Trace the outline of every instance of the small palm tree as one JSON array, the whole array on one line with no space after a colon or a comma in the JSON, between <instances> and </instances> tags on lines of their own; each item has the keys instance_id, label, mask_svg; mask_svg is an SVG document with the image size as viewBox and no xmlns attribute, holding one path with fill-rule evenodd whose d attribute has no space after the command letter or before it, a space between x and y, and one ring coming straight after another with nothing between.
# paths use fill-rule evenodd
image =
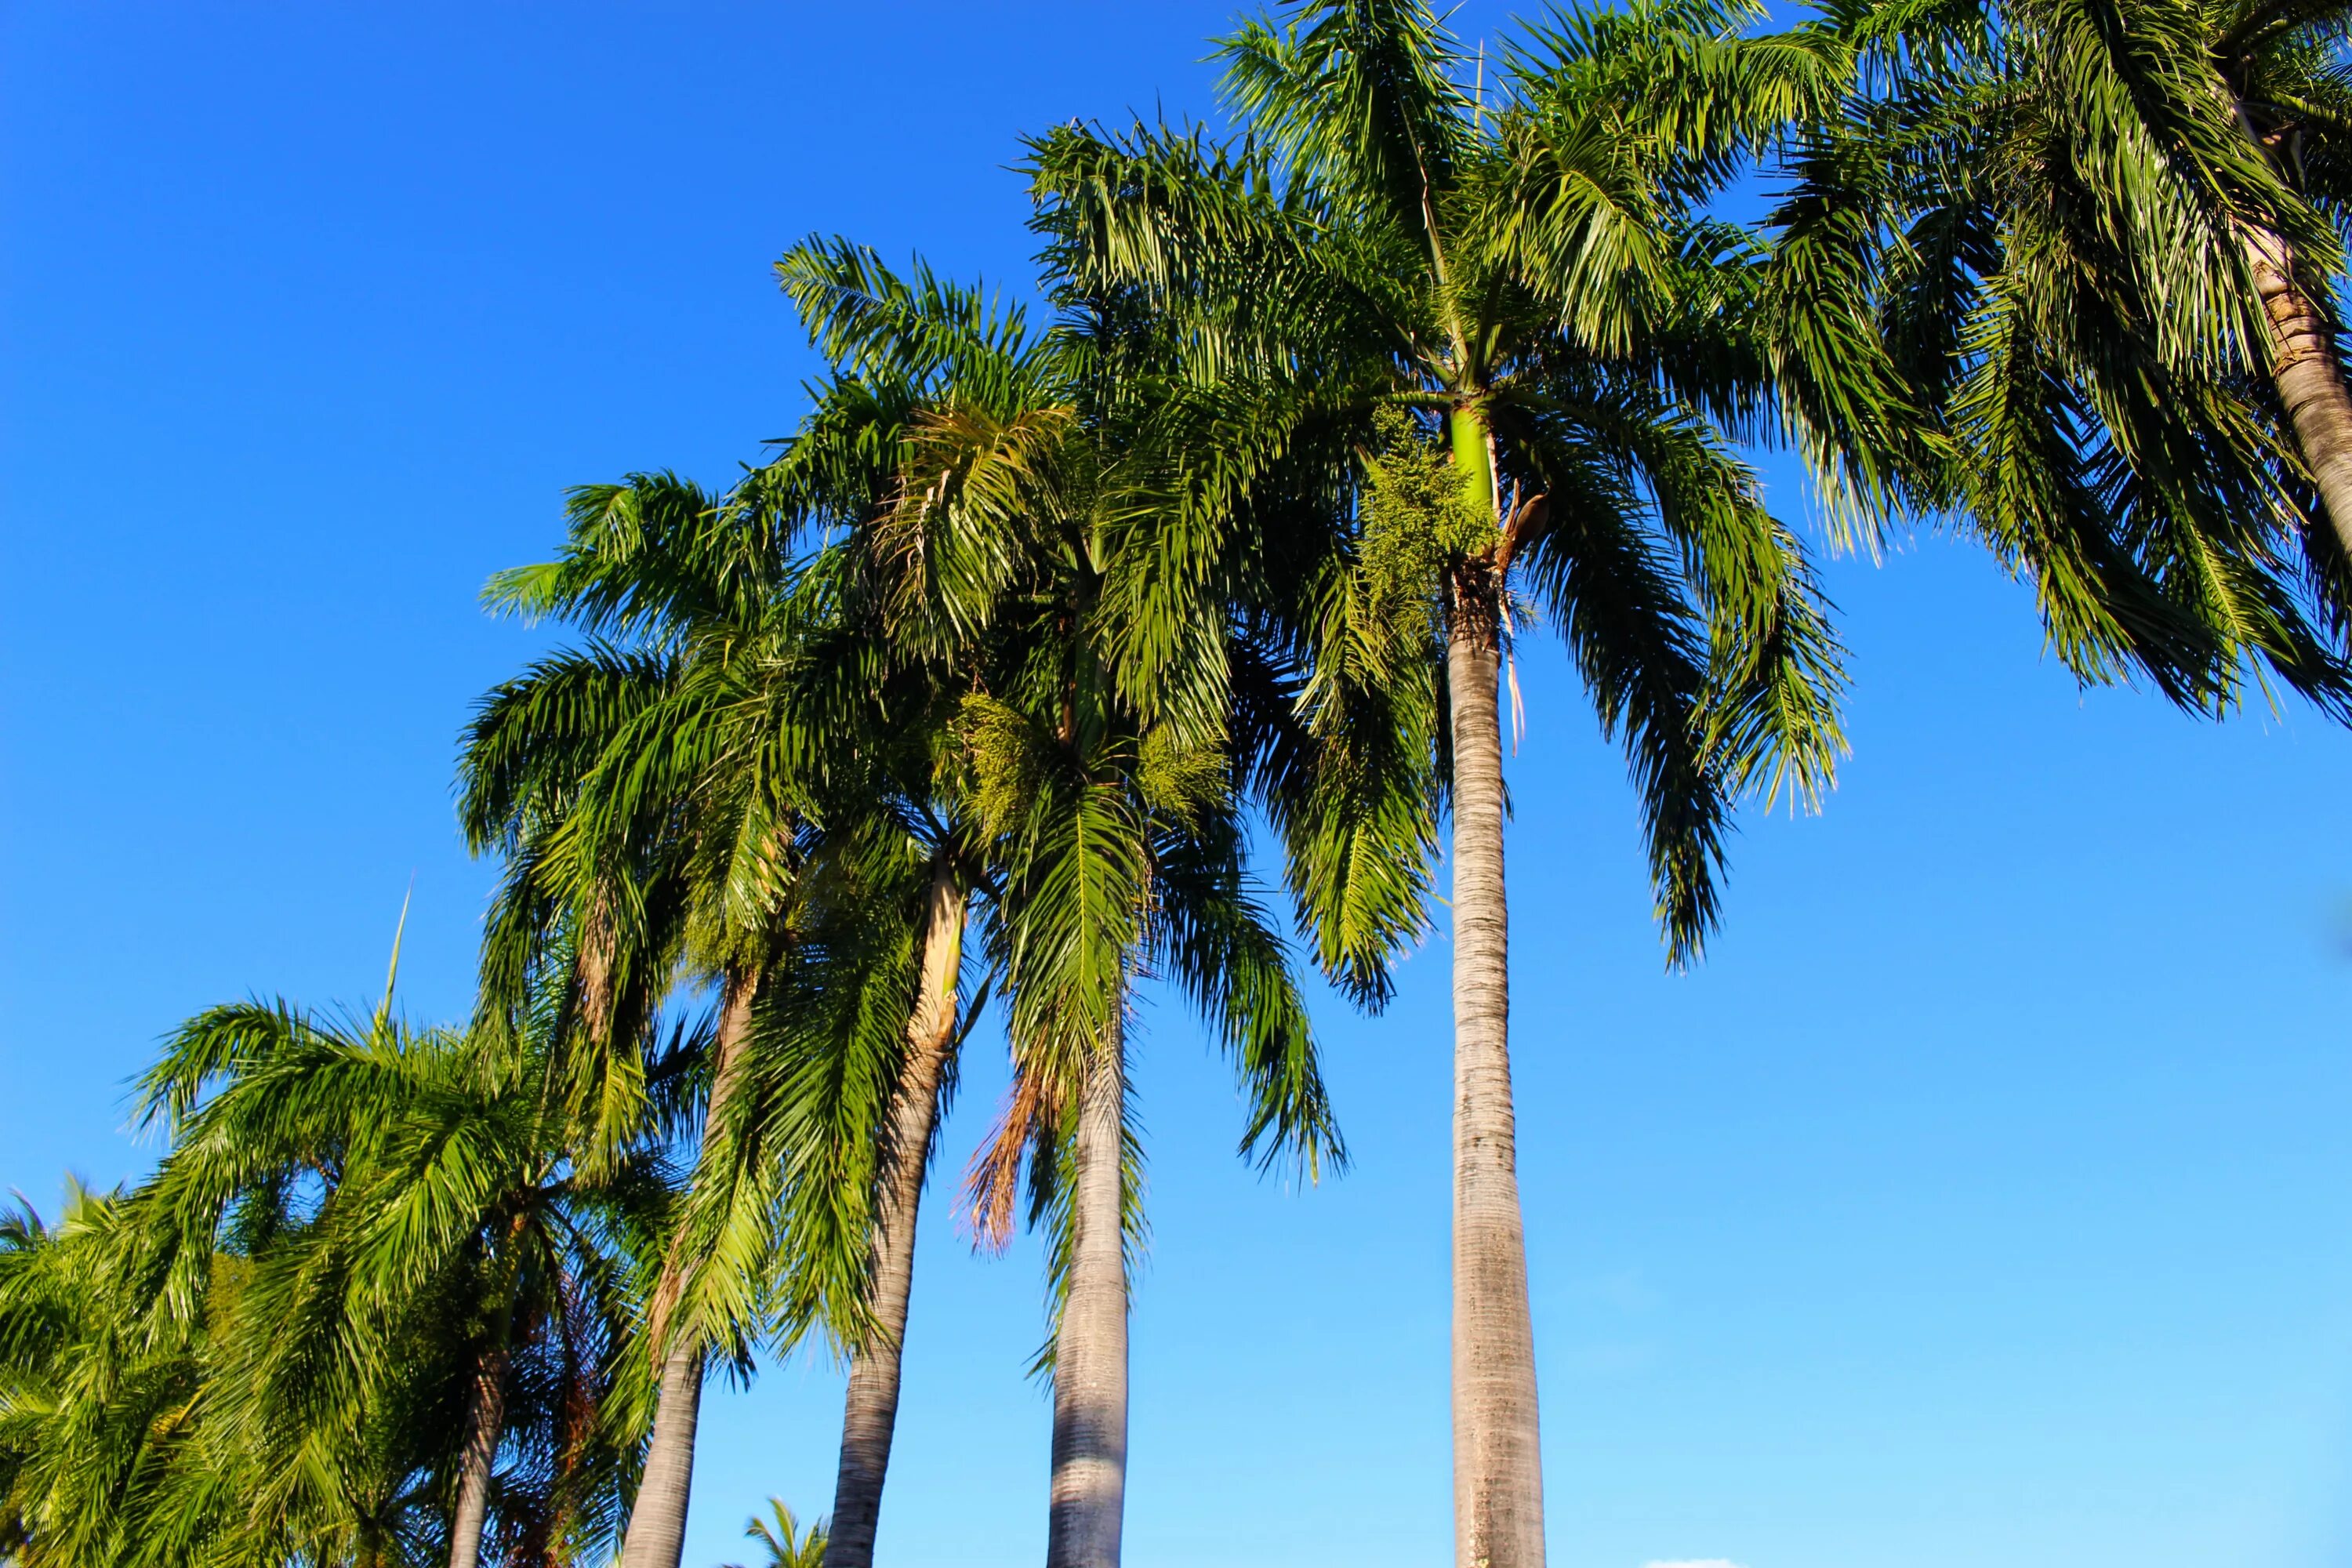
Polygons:
<instances>
[{"instance_id":1,"label":"small palm tree","mask_svg":"<svg viewBox=\"0 0 2352 1568\"><path fill-rule=\"evenodd\" d=\"M248 1499L253 1521L335 1506L297 1496L383 1414L406 1409L425 1442L442 1404L455 1414L446 1563L475 1568L495 1516L506 1544L540 1557L593 1545L623 1466L597 1415L623 1349L633 1250L656 1231L667 1194L648 1151L584 1168L572 1160L549 1086L544 1035L518 1042L405 1027L392 1015L390 990L372 1018L345 1021L272 1002L213 1008L178 1030L142 1080L142 1115L173 1137L148 1200L199 1257L222 1235L262 1228L231 1350L212 1371L216 1417L247 1433L260 1479Z\"/></svg>"},{"instance_id":2,"label":"small palm tree","mask_svg":"<svg viewBox=\"0 0 2352 1568\"><path fill-rule=\"evenodd\" d=\"M770 1498L768 1518L754 1516L748 1521L744 1534L765 1549L765 1561L748 1568L821 1568L825 1554L827 1537L825 1521L818 1520L803 1533L793 1512L780 1498ZM725 1568L746 1568L746 1565L728 1564Z\"/></svg>"},{"instance_id":3,"label":"small palm tree","mask_svg":"<svg viewBox=\"0 0 2352 1568\"><path fill-rule=\"evenodd\" d=\"M621 1334L620 1270L604 1250L629 1224L614 1183L519 1186L512 1139L531 1125L530 1095L500 1097L453 1037L404 1031L383 1018L354 1031L281 1007L249 1005L210 1013L181 1032L148 1084L178 1139L154 1179L129 1194L75 1194L55 1228L23 1211L0 1234L0 1512L27 1563L69 1568L102 1563L166 1568L227 1560L415 1566L481 1561L486 1525L496 1525L501 1555L539 1564L595 1545L624 1477L625 1451L602 1437L597 1412Z\"/></svg>"},{"instance_id":4,"label":"small palm tree","mask_svg":"<svg viewBox=\"0 0 2352 1568\"><path fill-rule=\"evenodd\" d=\"M133 1561L153 1545L166 1518L214 1533L234 1521L233 1510L188 1505L215 1475L204 1426L193 1419L211 1358L205 1315L234 1298L247 1271L238 1260L181 1271L176 1290L159 1294L144 1205L125 1193L96 1194L73 1185L57 1224L47 1224L23 1200L0 1220L0 1552L30 1567Z\"/></svg>"}]
</instances>

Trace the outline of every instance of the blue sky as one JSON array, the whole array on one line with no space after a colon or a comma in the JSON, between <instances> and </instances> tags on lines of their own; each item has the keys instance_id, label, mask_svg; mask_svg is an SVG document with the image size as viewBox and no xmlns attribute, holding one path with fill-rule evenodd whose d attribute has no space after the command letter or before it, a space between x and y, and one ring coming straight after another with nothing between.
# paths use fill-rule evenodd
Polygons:
<instances>
[{"instance_id":1,"label":"blue sky","mask_svg":"<svg viewBox=\"0 0 2352 1568\"><path fill-rule=\"evenodd\" d=\"M1213 112L1204 46L1228 7L872 4L857 5L23 5L0 10L0 1179L53 1212L65 1171L112 1184L152 1159L124 1130L122 1083L179 1017L247 992L368 999L413 878L405 1003L425 1017L462 1014L488 873L458 846L448 795L455 737L473 699L546 642L477 607L485 576L550 550L562 486L663 466L719 482L795 420L810 361L766 268L792 240L821 229L1020 286L1026 271L1015 134L1075 116ZM1511 766L1515 1038L1554 1563L1589 1568L1723 1559L1750 1568L2318 1568L2352 1559L2352 848L2341 826L2352 742L2300 710L2199 725L2132 691L2083 691L2042 651L2028 594L1965 546L1928 535L1887 559L1826 566L1853 652L1852 758L1823 816L1746 816L1723 932L1694 972L1663 972L1623 776L1548 641L1523 656L1529 731ZM1231 1079L1180 1009L1148 1014L1139 1088L1151 1141L1152 1255L1136 1304L1130 1562L1427 1564L1448 1551L1445 1282L1449 1016L1442 931L1381 1019L1318 1013L1356 1170L1303 1192L1242 1167ZM1043 1328L1036 1249L979 1260L938 1203L927 1214L882 1556L892 1563L1034 1563L1043 1545L1047 1405L1022 1372ZM829 1503L838 1370L801 1359L709 1403L688 1563L742 1560L741 1522L772 1491L808 1515ZM1000 1043L979 1036L943 1163L960 1170L1003 1086ZM1775 501L1807 518L1802 484L1774 466Z\"/></svg>"}]
</instances>

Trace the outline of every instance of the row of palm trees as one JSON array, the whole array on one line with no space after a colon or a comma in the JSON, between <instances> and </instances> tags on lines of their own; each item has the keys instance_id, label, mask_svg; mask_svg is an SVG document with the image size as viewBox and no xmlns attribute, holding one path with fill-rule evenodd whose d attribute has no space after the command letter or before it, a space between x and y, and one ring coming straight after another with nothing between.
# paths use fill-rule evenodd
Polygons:
<instances>
[{"instance_id":1,"label":"row of palm trees","mask_svg":"<svg viewBox=\"0 0 2352 1568\"><path fill-rule=\"evenodd\" d=\"M193 1019L139 1087L141 1116L170 1140L149 1182L0 1232L0 1547L35 1565L577 1562L618 1542L625 1568L678 1568L706 1380L815 1338L850 1363L827 1568L871 1563L896 1419L919 1211L968 1033L993 997L1012 1051L1013 1085L961 1195L983 1242L1043 1230L1052 1289L1049 1568L1117 1563L1126 1482L1128 1291L1142 1215L1127 1026L1143 981L1168 981L1224 1044L1242 1089L1244 1155L1318 1172L1346 1163L1289 942L1252 867L1249 822L1268 824L1301 949L1356 1004L1379 1008L1448 866L1455 1026L1453 1388L1457 1563L1521 1568L1545 1556L1538 1407L1510 1080L1501 708L1521 633L1549 622L1630 763L1669 959L1692 959L1717 921L1731 813L1749 795L1818 802L1841 754L1842 650L1799 536L1767 507L1747 448L1793 447L1840 542L1927 520L1979 541L2032 588L2051 647L2083 681L2145 680L2189 712L2224 714L2252 684L2352 712L2352 409L2335 331L2352 164L2352 86L2335 0L1834 0L1780 32L1739 0L1644 0L1526 27L1496 56L1467 56L1423 0L1310 0L1220 43L1236 141L1167 126L1061 127L1027 143L1045 318L839 239L803 242L777 268L826 366L797 432L724 493L657 473L574 491L558 557L493 580L491 603L582 637L485 698L462 746L463 829L503 867L467 1029L413 1031L385 1000L365 1018L249 1003ZM1762 174L1769 218L1729 222Z\"/></svg>"}]
</instances>

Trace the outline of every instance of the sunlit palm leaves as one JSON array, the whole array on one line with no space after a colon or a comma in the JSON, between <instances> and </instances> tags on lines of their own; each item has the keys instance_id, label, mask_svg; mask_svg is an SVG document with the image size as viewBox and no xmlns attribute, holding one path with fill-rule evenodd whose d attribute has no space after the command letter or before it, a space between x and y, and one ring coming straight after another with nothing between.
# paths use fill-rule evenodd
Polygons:
<instances>
[{"instance_id":1,"label":"sunlit palm leaves","mask_svg":"<svg viewBox=\"0 0 2352 1568\"><path fill-rule=\"evenodd\" d=\"M1134 289L1173 320L1188 378L1248 407L1255 449L1277 460L1312 454L1339 472L1319 496L1319 533L1345 554L1351 498L1381 407L1475 408L1496 441L1497 494L1546 500L1522 513L1509 556L1570 638L1607 726L1625 738L1647 805L1662 913L1677 952L1694 947L1711 921L1727 799L1751 779L1816 794L1840 743L1827 698L1837 683L1834 647L1793 538L1769 516L1726 437L1791 432L1826 458L1874 450L1864 438L1888 420L1871 355L1844 353L1859 327L1803 290L1769 254L1708 224L1697 210L1747 153L1836 98L1837 50L1815 41L1739 37L1738 12L1655 6L1533 34L1508 66L1499 103L1474 104L1455 47L1420 6L1308 7L1294 28L1252 24L1228 44L1229 90L1256 138L1246 148L1211 149L1197 135L1141 128L1121 138L1066 128L1034 144L1042 226L1077 292ZM1773 334L1759 297L1771 296L1790 330ZM1294 889L1331 879L1294 864ZM1260 504L1279 505L1273 484L1254 475Z\"/></svg>"},{"instance_id":2,"label":"sunlit palm leaves","mask_svg":"<svg viewBox=\"0 0 2352 1568\"><path fill-rule=\"evenodd\" d=\"M940 780L988 868L984 945L1003 980L1016 1060L1015 1098L974 1173L982 1232L1003 1235L1026 1167L1034 1216L1053 1213L1061 1196L1068 1121L1091 1055L1117 1037L1138 972L1158 966L1183 984L1233 1047L1255 1107L1247 1141L1328 1160L1338 1152L1282 946L1247 895L1233 767L1232 658L1280 663L1247 635L1244 578L1255 572L1218 474L1171 430L1207 415L1158 374L1145 325L1066 300L1065 318L1042 338L920 270L904 282L869 254L836 242L811 242L779 266L819 345L843 355L843 368L773 471L746 488L822 523L849 511L799 485L811 442L898 454L866 521L845 537L873 621L947 689L962 687ZM1262 721L1297 728L1286 708Z\"/></svg>"},{"instance_id":3,"label":"sunlit palm leaves","mask_svg":"<svg viewBox=\"0 0 2352 1568\"><path fill-rule=\"evenodd\" d=\"M536 1562L608 1539L626 1446L606 1406L642 1298L636 1266L658 1227L667 1192L646 1146L585 1169L567 1158L541 1034L508 1046L403 1029L385 1009L354 1027L275 1004L219 1007L188 1024L145 1080L146 1103L173 1128L176 1141L147 1198L181 1246L199 1250L218 1233L252 1258L217 1418L236 1424L264 1478L242 1500L251 1522L351 1511L338 1468L373 1421L389 1419L423 1393L444 1413L408 1409L406 1424L441 1445L468 1430L470 1388L486 1374L497 1388L491 1537ZM420 1461L440 1494L448 1460L436 1447ZM278 1234L257 1237L257 1216Z\"/></svg>"},{"instance_id":4,"label":"sunlit palm leaves","mask_svg":"<svg viewBox=\"0 0 2352 1568\"><path fill-rule=\"evenodd\" d=\"M1876 294L1890 356L1909 384L1925 436L1909 465L1923 506L1944 510L2033 584L2053 650L2085 680L2145 677L2181 705L2220 710L2237 701L2248 673L2273 675L2332 708L2342 704L2340 670L2307 620L2315 602L2331 621L2341 616L2336 550L2266 374L2271 345L2245 257L2249 231L2284 235L2316 272L2330 271L2341 248L2326 207L2294 192L2232 106L2223 75L2260 76L2263 36L2326 53L2307 22L2275 14L2222 47L2234 19L2170 0L2041 0L1995 12L1972 5L1838 4L1825 7L1823 26L1852 47L1856 83L1840 115L1815 121L1791 153L1798 181L1780 216Z\"/></svg>"}]
</instances>

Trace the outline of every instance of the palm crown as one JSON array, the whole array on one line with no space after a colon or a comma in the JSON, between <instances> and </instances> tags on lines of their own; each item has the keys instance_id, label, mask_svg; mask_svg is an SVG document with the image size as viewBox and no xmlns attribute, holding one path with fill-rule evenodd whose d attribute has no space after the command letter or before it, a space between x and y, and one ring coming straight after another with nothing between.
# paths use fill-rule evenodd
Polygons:
<instances>
[{"instance_id":1,"label":"palm crown","mask_svg":"<svg viewBox=\"0 0 2352 1568\"><path fill-rule=\"evenodd\" d=\"M2273 675L2332 709L2343 703L2341 670L2313 617L2342 626L2344 556L2309 477L2319 462L2273 384L2273 331L2257 279L2274 244L2292 253L2297 300L2321 301L2341 250L2332 151L2299 149L2284 118L2305 104L2321 142L2334 86L2315 13L2275 7L2039 0L2016 7L1833 5L1821 26L1852 47L1855 86L1842 112L1810 126L1790 161L1797 181L1780 217L1870 273L1889 355L1929 427L1921 498L1979 536L2011 571L2031 575L2053 649L2087 681L2144 675L2181 705L2220 711L2238 700L2248 674Z\"/></svg>"},{"instance_id":2,"label":"palm crown","mask_svg":"<svg viewBox=\"0 0 2352 1568\"><path fill-rule=\"evenodd\" d=\"M1538 33L1513 64L1505 105L1488 112L1458 82L1468 63L1421 6L1334 4L1285 31L1254 24L1225 45L1229 90L1251 139L1231 150L1164 130L1112 137L1068 127L1033 144L1034 180L1054 261L1083 289L1133 288L1176 319L1192 372L1248 405L1251 447L1217 455L1254 479L1310 457L1366 482L1362 456L1382 450L1382 408L1443 416L1468 510L1432 508L1423 524L1428 594L1452 616L1498 630L1510 611L1504 583L1523 583L1564 634L1605 725L1622 733L1643 790L1662 916L1677 953L1694 949L1713 916L1727 795L1759 775L1810 795L1827 782L1837 749L1835 649L1793 537L1769 514L1731 437L1788 430L1831 454L1846 419L1869 417L1872 389L1824 384L1837 345L1778 340L1750 304L1769 299L1788 317L1853 330L1803 293L1763 248L1698 215L1742 153L1832 89L1834 65L1785 41L1688 40L1685 11L1653 7ZM1351 486L1342 482L1312 501L1346 508ZM1684 77L1658 68L1678 48Z\"/></svg>"}]
</instances>

